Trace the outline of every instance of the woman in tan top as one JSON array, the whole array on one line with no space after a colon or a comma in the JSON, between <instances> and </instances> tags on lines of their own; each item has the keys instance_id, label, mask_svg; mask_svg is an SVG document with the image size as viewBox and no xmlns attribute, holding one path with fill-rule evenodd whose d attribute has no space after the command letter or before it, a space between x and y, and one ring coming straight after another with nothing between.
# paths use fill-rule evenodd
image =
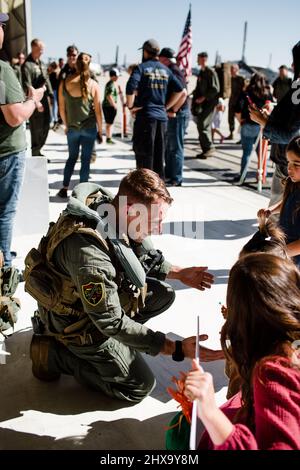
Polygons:
<instances>
[{"instance_id":1,"label":"woman in tan top","mask_svg":"<svg viewBox=\"0 0 300 470\"><path fill-rule=\"evenodd\" d=\"M69 185L79 153L80 146L82 147L81 156L80 182L87 182L89 178L90 162L94 143L98 132L98 141L102 143L102 114L100 102L100 89L96 81L91 78L89 66L90 66L91 56L85 53L80 53L77 60L77 71L73 74L61 82L59 89L59 108L61 117L64 123L68 142L69 156L65 166L64 173L63 188L61 188L57 195L66 199Z\"/></svg>"}]
</instances>

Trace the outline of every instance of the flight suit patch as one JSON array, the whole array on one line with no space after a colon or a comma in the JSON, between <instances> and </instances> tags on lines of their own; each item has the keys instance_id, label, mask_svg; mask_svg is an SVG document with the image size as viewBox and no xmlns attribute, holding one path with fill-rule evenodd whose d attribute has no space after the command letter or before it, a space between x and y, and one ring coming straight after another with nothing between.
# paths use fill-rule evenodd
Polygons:
<instances>
[{"instance_id":1,"label":"flight suit patch","mask_svg":"<svg viewBox=\"0 0 300 470\"><path fill-rule=\"evenodd\" d=\"M81 286L84 300L90 305L95 307L96 306L105 298L105 286L103 282L99 283L91 282L88 283Z\"/></svg>"}]
</instances>

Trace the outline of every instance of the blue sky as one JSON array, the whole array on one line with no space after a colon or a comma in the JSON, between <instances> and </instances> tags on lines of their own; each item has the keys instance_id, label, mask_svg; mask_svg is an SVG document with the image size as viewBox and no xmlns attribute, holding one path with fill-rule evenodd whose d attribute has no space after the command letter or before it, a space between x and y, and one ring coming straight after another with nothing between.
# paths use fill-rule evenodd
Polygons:
<instances>
[{"instance_id":1,"label":"blue sky","mask_svg":"<svg viewBox=\"0 0 300 470\"><path fill-rule=\"evenodd\" d=\"M40 37L46 45L44 58L65 56L66 46L74 42L80 50L92 53L95 63L100 53L101 63L114 62L116 46L119 45L119 56L121 64L126 53L128 63L140 60L140 52L136 50L147 39L153 37L157 39L162 47L168 46L177 50L179 45L190 2L185 0L32 0L32 29L33 37ZM291 65L291 47L300 40L299 20L300 16L300 0L286 0L282 2L266 0L210 0L193 0L192 7L193 60L195 66L197 51L206 50L209 54L211 63L214 63L217 49L223 61L241 59L244 21L248 20L248 34L246 50L246 58L248 63L267 67L272 53L271 67L274 69L283 64Z\"/></svg>"}]
</instances>

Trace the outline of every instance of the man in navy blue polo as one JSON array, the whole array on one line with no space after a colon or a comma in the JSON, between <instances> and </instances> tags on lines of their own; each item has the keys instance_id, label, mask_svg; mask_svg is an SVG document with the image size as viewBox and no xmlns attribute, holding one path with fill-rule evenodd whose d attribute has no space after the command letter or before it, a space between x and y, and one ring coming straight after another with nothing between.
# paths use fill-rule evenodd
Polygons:
<instances>
[{"instance_id":1,"label":"man in navy blue polo","mask_svg":"<svg viewBox=\"0 0 300 470\"><path fill-rule=\"evenodd\" d=\"M166 144L167 125L168 121L167 110L172 108L175 104L186 92L179 81L168 68L159 62L158 56L160 48L156 40L150 38L142 45L143 55L143 63L137 66L134 70L128 81L126 89L127 99L127 105L132 114L136 117L134 125L133 138L133 147L136 158L137 168L148 168L158 173L161 178L164 178L164 163Z\"/></svg>"}]
</instances>

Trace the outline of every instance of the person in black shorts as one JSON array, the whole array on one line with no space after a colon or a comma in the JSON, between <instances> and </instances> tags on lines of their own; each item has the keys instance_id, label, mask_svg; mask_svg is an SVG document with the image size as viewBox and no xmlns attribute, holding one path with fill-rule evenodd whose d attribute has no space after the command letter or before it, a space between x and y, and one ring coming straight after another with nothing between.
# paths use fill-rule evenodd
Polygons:
<instances>
[{"instance_id":1,"label":"person in black shorts","mask_svg":"<svg viewBox=\"0 0 300 470\"><path fill-rule=\"evenodd\" d=\"M117 102L118 92L115 83L118 79L119 73L118 69L114 68L109 71L110 78L109 82L105 85L104 99L102 104L103 110L106 126L106 144L112 144L116 143L112 140L112 128L117 112Z\"/></svg>"}]
</instances>

